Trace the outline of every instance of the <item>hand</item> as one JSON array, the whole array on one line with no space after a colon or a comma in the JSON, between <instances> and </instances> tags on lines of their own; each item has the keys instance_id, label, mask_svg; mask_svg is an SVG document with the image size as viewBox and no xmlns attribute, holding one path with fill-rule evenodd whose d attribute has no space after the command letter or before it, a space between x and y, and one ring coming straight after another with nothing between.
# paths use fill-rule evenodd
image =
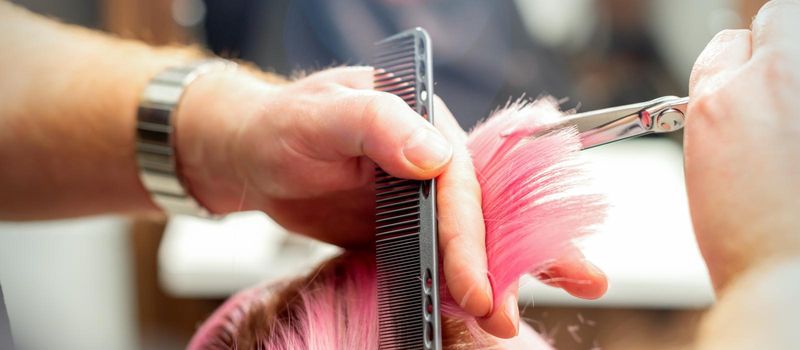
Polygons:
<instances>
[{"instance_id":1,"label":"hand","mask_svg":"<svg viewBox=\"0 0 800 350\"><path fill-rule=\"evenodd\" d=\"M393 175L417 179L432 178L442 172L452 156L452 147L435 128L417 115L398 97L372 90L372 69L367 66L327 70L285 85L269 85L243 72L221 72L201 77L187 89L186 102L179 107L177 141L181 171L198 200L214 212L223 213L241 210L262 210L290 230L343 246L367 244L373 233L373 198L370 191L374 168L373 160Z\"/></svg>"},{"instance_id":2,"label":"hand","mask_svg":"<svg viewBox=\"0 0 800 350\"><path fill-rule=\"evenodd\" d=\"M437 99L435 105L436 129L425 121L396 96L372 90L372 69L368 67L351 67L326 70L285 85L268 85L243 73L216 73L201 77L188 88L177 115L177 146L181 172L196 197L212 211L222 213L240 210L263 210L287 229L342 246L366 245L374 239L374 195L372 191L373 161L396 177L427 179L437 176L439 231L444 273L450 293L471 316L484 317L481 324L492 334L508 338L516 333L518 314L508 315L510 308L492 305L491 290L487 276L484 228L479 187L466 146L466 135L441 101ZM552 276L571 280L582 279L590 282L562 286L573 294L595 298L605 291L605 277L576 254L554 267ZM510 302L517 306L515 290Z\"/></svg>"},{"instance_id":3,"label":"hand","mask_svg":"<svg viewBox=\"0 0 800 350\"><path fill-rule=\"evenodd\" d=\"M755 18L751 30L730 30L721 32L709 44L697 60L690 81L690 102L685 133L685 166L688 194L695 232L714 284L719 291L736 275L766 259L777 256L800 254L800 136L800 124L796 105L800 96L800 2L775 0L767 3Z\"/></svg>"}]
</instances>

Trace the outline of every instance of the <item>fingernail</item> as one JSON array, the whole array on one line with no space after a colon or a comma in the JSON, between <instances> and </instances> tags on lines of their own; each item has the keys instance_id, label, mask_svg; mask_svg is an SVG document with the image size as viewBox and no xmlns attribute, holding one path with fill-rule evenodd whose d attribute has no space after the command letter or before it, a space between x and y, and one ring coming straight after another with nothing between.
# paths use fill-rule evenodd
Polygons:
<instances>
[{"instance_id":1,"label":"fingernail","mask_svg":"<svg viewBox=\"0 0 800 350\"><path fill-rule=\"evenodd\" d=\"M561 287L560 286L559 282L552 277L548 272L544 271L540 272L535 276L540 280L540 281L550 286L559 287Z\"/></svg>"},{"instance_id":2,"label":"fingernail","mask_svg":"<svg viewBox=\"0 0 800 350\"><path fill-rule=\"evenodd\" d=\"M479 317L484 317L489 315L492 311L494 307L493 304L493 292L491 283L487 277L483 277L483 289L484 291L483 298L485 298L486 305L488 305L488 307L482 315L473 315Z\"/></svg>"},{"instance_id":3,"label":"fingernail","mask_svg":"<svg viewBox=\"0 0 800 350\"><path fill-rule=\"evenodd\" d=\"M417 130L407 141L403 149L404 156L412 163L418 167L427 170L436 169L442 166L448 162L452 155L452 146L437 132L432 129L426 127L422 127Z\"/></svg>"},{"instance_id":4,"label":"fingernail","mask_svg":"<svg viewBox=\"0 0 800 350\"><path fill-rule=\"evenodd\" d=\"M519 310L517 298L513 294L509 294L506 298L504 308L505 306L505 316L510 326L515 328L515 337L519 332Z\"/></svg>"},{"instance_id":5,"label":"fingernail","mask_svg":"<svg viewBox=\"0 0 800 350\"><path fill-rule=\"evenodd\" d=\"M595 265L592 263L584 259L585 265L589 273L596 276L605 276L605 273Z\"/></svg>"}]
</instances>

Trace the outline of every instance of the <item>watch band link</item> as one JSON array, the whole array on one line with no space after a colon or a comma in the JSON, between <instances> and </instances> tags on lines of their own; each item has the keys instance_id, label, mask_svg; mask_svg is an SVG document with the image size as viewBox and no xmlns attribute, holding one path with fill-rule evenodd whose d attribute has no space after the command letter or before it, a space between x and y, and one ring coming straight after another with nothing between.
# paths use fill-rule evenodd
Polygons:
<instances>
[{"instance_id":1,"label":"watch band link","mask_svg":"<svg viewBox=\"0 0 800 350\"><path fill-rule=\"evenodd\" d=\"M206 217L210 216L209 212L193 198L178 173L174 143L175 130L174 119L178 105L187 86L198 77L206 73L235 66L234 62L216 59L200 61L182 66L167 68L154 77L144 89L137 112L136 141L137 160L140 170L140 179L156 204L168 214L183 214Z\"/></svg>"}]
</instances>

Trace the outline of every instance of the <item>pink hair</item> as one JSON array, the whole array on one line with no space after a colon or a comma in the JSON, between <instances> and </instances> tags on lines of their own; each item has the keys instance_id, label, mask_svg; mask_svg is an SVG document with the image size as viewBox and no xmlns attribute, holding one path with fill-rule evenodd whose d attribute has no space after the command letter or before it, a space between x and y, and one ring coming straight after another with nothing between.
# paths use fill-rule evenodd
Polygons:
<instances>
[{"instance_id":1,"label":"pink hair","mask_svg":"<svg viewBox=\"0 0 800 350\"><path fill-rule=\"evenodd\" d=\"M589 228L603 219L605 207L598 195L575 194L573 190L588 182L577 156L581 143L574 130L557 130L535 138L528 137L562 115L553 99L541 99L532 103L518 102L499 111L471 132L468 143L482 192L489 274L492 282L496 305L501 305L500 299L511 285L525 274L540 271L571 248L571 241L587 233ZM292 317L281 322L275 322L273 329L267 330L269 335L258 342L260 348L273 350L294 349L377 349L377 314L374 257L368 254L344 254L346 271L321 269L313 278L315 282L299 291L300 299L291 311ZM202 326L189 345L190 350L213 348L221 328L231 339L237 330L231 325L250 306L241 299L254 299L252 289L232 298ZM463 312L443 287L442 292L442 313L451 318L464 320L474 339L490 339L474 326L474 320ZM529 348L550 348L531 329L523 328L516 342ZM237 348L234 340L229 346Z\"/></svg>"},{"instance_id":2,"label":"pink hair","mask_svg":"<svg viewBox=\"0 0 800 350\"><path fill-rule=\"evenodd\" d=\"M532 103L518 102L494 114L490 119L476 127L469 135L468 144L482 192L482 206L486 228L486 248L489 274L493 289L494 305L500 305L506 290L524 274L540 272L571 248L571 241L588 233L590 228L603 220L605 211L603 197L597 194L567 193L586 186L588 178L578 158L581 143L575 129L563 129L535 138L529 136L540 131L543 125L550 124L563 116L554 99L542 99ZM445 311L458 315L461 310L451 303L445 305Z\"/></svg>"}]
</instances>

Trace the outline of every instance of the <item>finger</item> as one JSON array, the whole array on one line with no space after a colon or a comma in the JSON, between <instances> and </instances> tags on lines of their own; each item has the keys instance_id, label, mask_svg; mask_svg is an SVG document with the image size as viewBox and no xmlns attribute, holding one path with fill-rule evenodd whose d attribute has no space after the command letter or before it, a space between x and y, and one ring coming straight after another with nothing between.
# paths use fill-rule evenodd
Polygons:
<instances>
[{"instance_id":1,"label":"finger","mask_svg":"<svg viewBox=\"0 0 800 350\"><path fill-rule=\"evenodd\" d=\"M571 252L564 256L541 272L537 273L536 277L543 282L551 286L562 288L570 294L577 297L585 299L596 299L604 295L608 287L608 283L606 275L597 267L587 260L577 248L573 248Z\"/></svg>"},{"instance_id":2,"label":"finger","mask_svg":"<svg viewBox=\"0 0 800 350\"><path fill-rule=\"evenodd\" d=\"M485 226L483 220L481 201L481 190L477 180L470 156L466 147L466 135L445 105L436 99L434 109L437 125L444 135L454 146L453 158L447 169L437 178L437 206L440 250L442 254L444 276L447 283L449 293L467 313L476 317L485 317L492 309L492 291L487 272L487 260L485 244Z\"/></svg>"},{"instance_id":3,"label":"finger","mask_svg":"<svg viewBox=\"0 0 800 350\"><path fill-rule=\"evenodd\" d=\"M509 287L503 300L503 304L499 307L495 308L491 314L487 317L477 319L477 324L487 332L499 338L510 338L516 336L519 331L519 319L518 292L518 282L516 282Z\"/></svg>"},{"instance_id":4,"label":"finger","mask_svg":"<svg viewBox=\"0 0 800 350\"><path fill-rule=\"evenodd\" d=\"M467 134L460 125L452 113L441 98L437 94L434 97L434 113L435 123L445 136L453 142L466 143L467 141Z\"/></svg>"},{"instance_id":5,"label":"finger","mask_svg":"<svg viewBox=\"0 0 800 350\"><path fill-rule=\"evenodd\" d=\"M787 49L794 52L800 52L800 42L797 37L797 33L800 33L800 0L773 0L766 3L759 11L753 21L752 27L754 40L754 51L758 51L766 49L777 48Z\"/></svg>"},{"instance_id":6,"label":"finger","mask_svg":"<svg viewBox=\"0 0 800 350\"><path fill-rule=\"evenodd\" d=\"M303 79L307 83L311 84L332 83L337 84L354 89L372 89L374 85L373 82L373 68L368 66L347 66L327 69L315 73Z\"/></svg>"},{"instance_id":7,"label":"finger","mask_svg":"<svg viewBox=\"0 0 800 350\"><path fill-rule=\"evenodd\" d=\"M743 29L741 30L724 30L718 33L709 43L699 56L692 70L689 87L690 95L695 95L700 83L707 84L712 84L716 82L715 79L726 72L730 72L744 65L751 58L751 31Z\"/></svg>"},{"instance_id":8,"label":"finger","mask_svg":"<svg viewBox=\"0 0 800 350\"><path fill-rule=\"evenodd\" d=\"M367 156L388 173L397 177L415 179L428 179L439 175L450 161L453 151L452 145L441 134L436 128L410 108L404 101L395 95L375 91L340 89L338 96L326 96L328 105L324 106L323 113L317 113L315 120L296 126L304 128L301 132L308 146L314 148L314 155L319 158L341 159L342 158Z\"/></svg>"}]
</instances>

